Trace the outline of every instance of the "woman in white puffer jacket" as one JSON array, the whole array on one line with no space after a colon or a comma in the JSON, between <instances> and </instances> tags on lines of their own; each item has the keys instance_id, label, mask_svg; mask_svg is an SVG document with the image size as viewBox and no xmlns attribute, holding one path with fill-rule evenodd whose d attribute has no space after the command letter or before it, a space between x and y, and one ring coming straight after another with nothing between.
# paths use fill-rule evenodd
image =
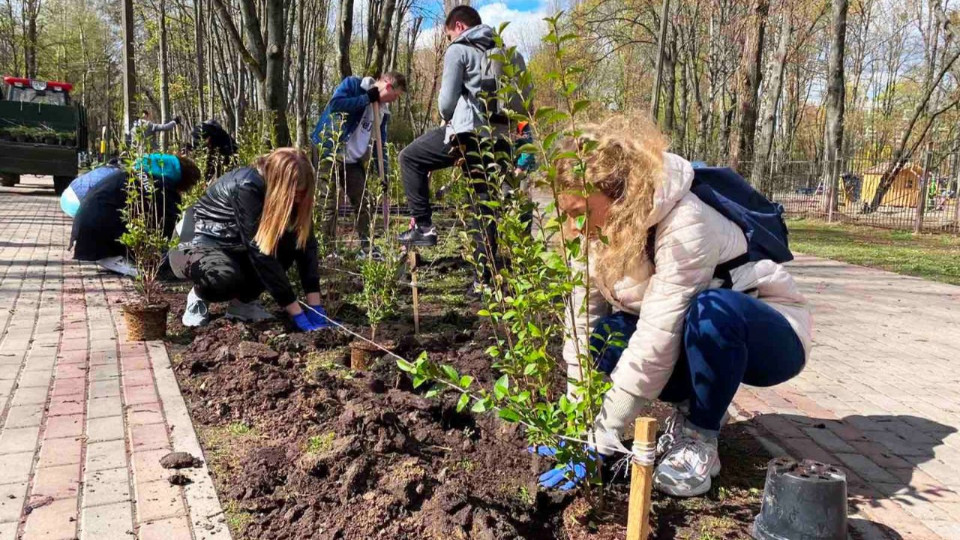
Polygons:
<instances>
[{"instance_id":1,"label":"woman in white puffer jacket","mask_svg":"<svg viewBox=\"0 0 960 540\"><path fill-rule=\"evenodd\" d=\"M693 496L707 492L720 467L716 442L722 419L740 384L771 386L787 381L802 370L810 348L812 324L805 300L786 268L769 260L744 264L731 271L732 287L727 289L714 275L717 266L747 252L747 242L743 230L690 192L694 171L688 161L667 152L664 136L633 118L617 118L585 129L585 137L595 142L579 175L569 162L559 167L560 207L567 217L568 233L585 235L590 241L590 292L581 288L572 295L577 316L568 321L568 336L563 350L573 395L580 376L580 358L591 358L613 381L594 426L599 440L620 434L632 423L647 400L658 399L677 405L657 450L663 454L655 472L655 487L674 496ZM626 347L603 346L607 335L616 332ZM593 340L594 350L589 354L588 339Z\"/></svg>"}]
</instances>

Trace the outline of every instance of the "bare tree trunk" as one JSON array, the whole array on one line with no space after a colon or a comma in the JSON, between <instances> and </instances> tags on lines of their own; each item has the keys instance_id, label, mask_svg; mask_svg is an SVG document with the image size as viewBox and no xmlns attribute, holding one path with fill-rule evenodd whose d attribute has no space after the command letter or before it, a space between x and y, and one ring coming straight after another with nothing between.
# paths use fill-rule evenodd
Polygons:
<instances>
[{"instance_id":1,"label":"bare tree trunk","mask_svg":"<svg viewBox=\"0 0 960 540\"><path fill-rule=\"evenodd\" d=\"M735 169L740 168L741 162L752 163L757 119L757 107L758 93L762 75L762 59L766 22L769 10L769 0L753 0L750 11L750 32L744 49L745 53L742 63L738 94L739 102L739 121L736 132L736 139L729 158L730 166Z\"/></svg>"},{"instance_id":2,"label":"bare tree trunk","mask_svg":"<svg viewBox=\"0 0 960 540\"><path fill-rule=\"evenodd\" d=\"M848 5L847 0L833 0L832 8L831 45L828 62L826 109L826 120L824 137L824 157L823 180L827 195L824 202L824 210L831 218L836 199L836 188L840 173L839 162L842 156L838 154L843 142L843 126L845 103L845 89L844 66Z\"/></svg>"},{"instance_id":3,"label":"bare tree trunk","mask_svg":"<svg viewBox=\"0 0 960 540\"><path fill-rule=\"evenodd\" d=\"M286 20L283 0L267 0L266 5L267 32L266 63L263 97L265 101L261 105L261 110L271 115L273 141L276 146L290 146L290 136L286 113L287 103L287 80L285 76L285 48L287 35L285 30Z\"/></svg>"},{"instance_id":4,"label":"bare tree trunk","mask_svg":"<svg viewBox=\"0 0 960 540\"><path fill-rule=\"evenodd\" d=\"M134 102L134 98L136 90L136 76L134 54L134 39L133 0L123 0L122 22L123 26L123 79L123 97L124 123L122 133L124 133L132 127Z\"/></svg>"},{"instance_id":5,"label":"bare tree trunk","mask_svg":"<svg viewBox=\"0 0 960 540\"><path fill-rule=\"evenodd\" d=\"M443 0L444 8L444 14L448 14L452 9L461 5L471 5L469 0Z\"/></svg>"},{"instance_id":6,"label":"bare tree trunk","mask_svg":"<svg viewBox=\"0 0 960 540\"><path fill-rule=\"evenodd\" d=\"M788 58L789 47L793 31L792 16L788 7L784 5L781 14L778 48L774 57L770 60L768 68L769 79L766 88L759 138L757 142L756 156L751 173L751 184L766 193L765 180L771 154L776 127L777 113L783 86L783 78Z\"/></svg>"},{"instance_id":7,"label":"bare tree trunk","mask_svg":"<svg viewBox=\"0 0 960 540\"><path fill-rule=\"evenodd\" d=\"M160 113L161 121L165 122L169 121L170 109L168 51L166 16L166 0L159 0L159 39L160 95ZM167 136L168 132L160 132L160 146L161 152L166 151L168 141Z\"/></svg>"},{"instance_id":8,"label":"bare tree trunk","mask_svg":"<svg viewBox=\"0 0 960 540\"><path fill-rule=\"evenodd\" d=\"M387 53L396 4L396 0L384 0L383 5L383 11L380 18L380 27L376 36L375 53L372 65L369 72L371 75L378 76L382 73L384 66L384 60Z\"/></svg>"},{"instance_id":9,"label":"bare tree trunk","mask_svg":"<svg viewBox=\"0 0 960 540\"><path fill-rule=\"evenodd\" d=\"M340 0L337 26L338 30L338 37L337 39L340 74L343 79L352 75L352 69L350 59L350 49L353 26L353 20L354 0Z\"/></svg>"},{"instance_id":10,"label":"bare tree trunk","mask_svg":"<svg viewBox=\"0 0 960 540\"><path fill-rule=\"evenodd\" d=\"M25 19L24 44L24 56L26 77L32 79L37 78L37 59L38 33L37 22L41 4L41 0L26 0L23 4L23 15Z\"/></svg>"},{"instance_id":11,"label":"bare tree trunk","mask_svg":"<svg viewBox=\"0 0 960 540\"><path fill-rule=\"evenodd\" d=\"M196 71L198 79L197 92L200 121L207 119L207 111L205 97L205 90L206 86L205 75L205 60L204 49L205 45L203 0L194 0L195 35L195 39L197 70Z\"/></svg>"},{"instance_id":12,"label":"bare tree trunk","mask_svg":"<svg viewBox=\"0 0 960 540\"><path fill-rule=\"evenodd\" d=\"M671 30L664 52L663 64L664 118L664 132L672 135L675 127L676 81L677 49L676 42L676 32Z\"/></svg>"}]
</instances>

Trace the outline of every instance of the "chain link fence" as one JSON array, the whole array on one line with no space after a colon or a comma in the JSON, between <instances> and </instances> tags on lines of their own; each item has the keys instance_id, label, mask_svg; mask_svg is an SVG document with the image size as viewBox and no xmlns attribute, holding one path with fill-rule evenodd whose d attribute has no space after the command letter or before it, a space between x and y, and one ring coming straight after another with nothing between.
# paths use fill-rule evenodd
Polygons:
<instances>
[{"instance_id":1,"label":"chain link fence","mask_svg":"<svg viewBox=\"0 0 960 540\"><path fill-rule=\"evenodd\" d=\"M758 188L769 198L783 205L788 216L813 218L881 228L911 230L915 232L960 233L960 198L957 193L960 176L960 152L955 149L938 150L930 147L920 152L917 160L901 164L891 169L891 161L858 156L839 160L835 169L838 174L824 174L824 161L775 161L769 165ZM752 170L752 163L744 163L740 168L745 171Z\"/></svg>"}]
</instances>

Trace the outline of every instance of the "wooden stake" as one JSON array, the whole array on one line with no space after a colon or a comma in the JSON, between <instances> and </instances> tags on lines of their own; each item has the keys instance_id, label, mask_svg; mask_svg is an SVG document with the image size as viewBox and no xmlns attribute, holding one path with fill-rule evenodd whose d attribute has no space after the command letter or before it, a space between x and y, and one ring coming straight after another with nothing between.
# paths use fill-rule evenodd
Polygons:
<instances>
[{"instance_id":1,"label":"wooden stake","mask_svg":"<svg viewBox=\"0 0 960 540\"><path fill-rule=\"evenodd\" d=\"M417 252L413 249L408 249L408 261L410 268L413 299L415 334L419 336L420 328L419 299L417 276Z\"/></svg>"},{"instance_id":2,"label":"wooden stake","mask_svg":"<svg viewBox=\"0 0 960 540\"><path fill-rule=\"evenodd\" d=\"M379 176L383 190L383 211L385 235L389 235L390 212L389 187L385 177L384 164L384 154L383 142L381 134L381 123L380 106L379 102L373 102L375 146L376 159Z\"/></svg>"},{"instance_id":3,"label":"wooden stake","mask_svg":"<svg viewBox=\"0 0 960 540\"><path fill-rule=\"evenodd\" d=\"M653 465L642 466L636 463L631 463L631 485L628 512L628 519L627 540L646 540L650 533L649 516L651 501ZM655 445L656 441L657 425L656 419L650 418L637 418L635 426L635 440L641 447Z\"/></svg>"}]
</instances>

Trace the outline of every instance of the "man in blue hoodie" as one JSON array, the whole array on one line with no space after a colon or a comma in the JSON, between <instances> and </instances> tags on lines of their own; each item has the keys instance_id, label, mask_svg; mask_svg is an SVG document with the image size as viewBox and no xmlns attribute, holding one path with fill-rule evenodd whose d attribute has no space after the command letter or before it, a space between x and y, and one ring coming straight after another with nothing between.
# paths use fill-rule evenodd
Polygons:
<instances>
[{"instance_id":1,"label":"man in blue hoodie","mask_svg":"<svg viewBox=\"0 0 960 540\"><path fill-rule=\"evenodd\" d=\"M371 78L346 77L336 89L311 136L313 142L320 147L321 156L324 161L318 169L327 177L329 190L323 197L323 222L321 228L322 240L330 241L335 237L339 203L342 198L341 189L345 191L356 213L356 230L360 238L362 250L366 253L370 253L371 218L370 207L366 193L366 166L373 141L374 117L373 103L379 103L381 139L385 145L390 114L387 104L396 101L406 89L406 78L402 73L386 72L378 79ZM384 148L383 171L387 173L389 161L386 157Z\"/></svg>"},{"instance_id":2,"label":"man in blue hoodie","mask_svg":"<svg viewBox=\"0 0 960 540\"><path fill-rule=\"evenodd\" d=\"M414 227L400 235L399 242L406 245L432 246L437 244L437 232L432 223L432 212L429 195L429 172L454 166L459 158L463 159L464 174L472 180L472 205L475 218L470 226L474 233L474 258L479 270L474 285L490 283L493 265L497 255L496 226L492 209L486 203L491 197L487 176L491 166L489 152L502 158L511 154L509 119L488 109L483 96L491 90L484 86L491 74L483 72L490 63L489 55L497 48L492 28L483 24L478 12L470 6L459 6L449 11L443 28L450 44L445 53L441 86L438 98L439 111L445 125L424 133L400 153L401 171L407 199L415 223ZM526 68L520 54L513 54L511 61L519 72ZM505 174L513 170L505 161L497 159ZM492 142L492 148L481 142Z\"/></svg>"}]
</instances>

